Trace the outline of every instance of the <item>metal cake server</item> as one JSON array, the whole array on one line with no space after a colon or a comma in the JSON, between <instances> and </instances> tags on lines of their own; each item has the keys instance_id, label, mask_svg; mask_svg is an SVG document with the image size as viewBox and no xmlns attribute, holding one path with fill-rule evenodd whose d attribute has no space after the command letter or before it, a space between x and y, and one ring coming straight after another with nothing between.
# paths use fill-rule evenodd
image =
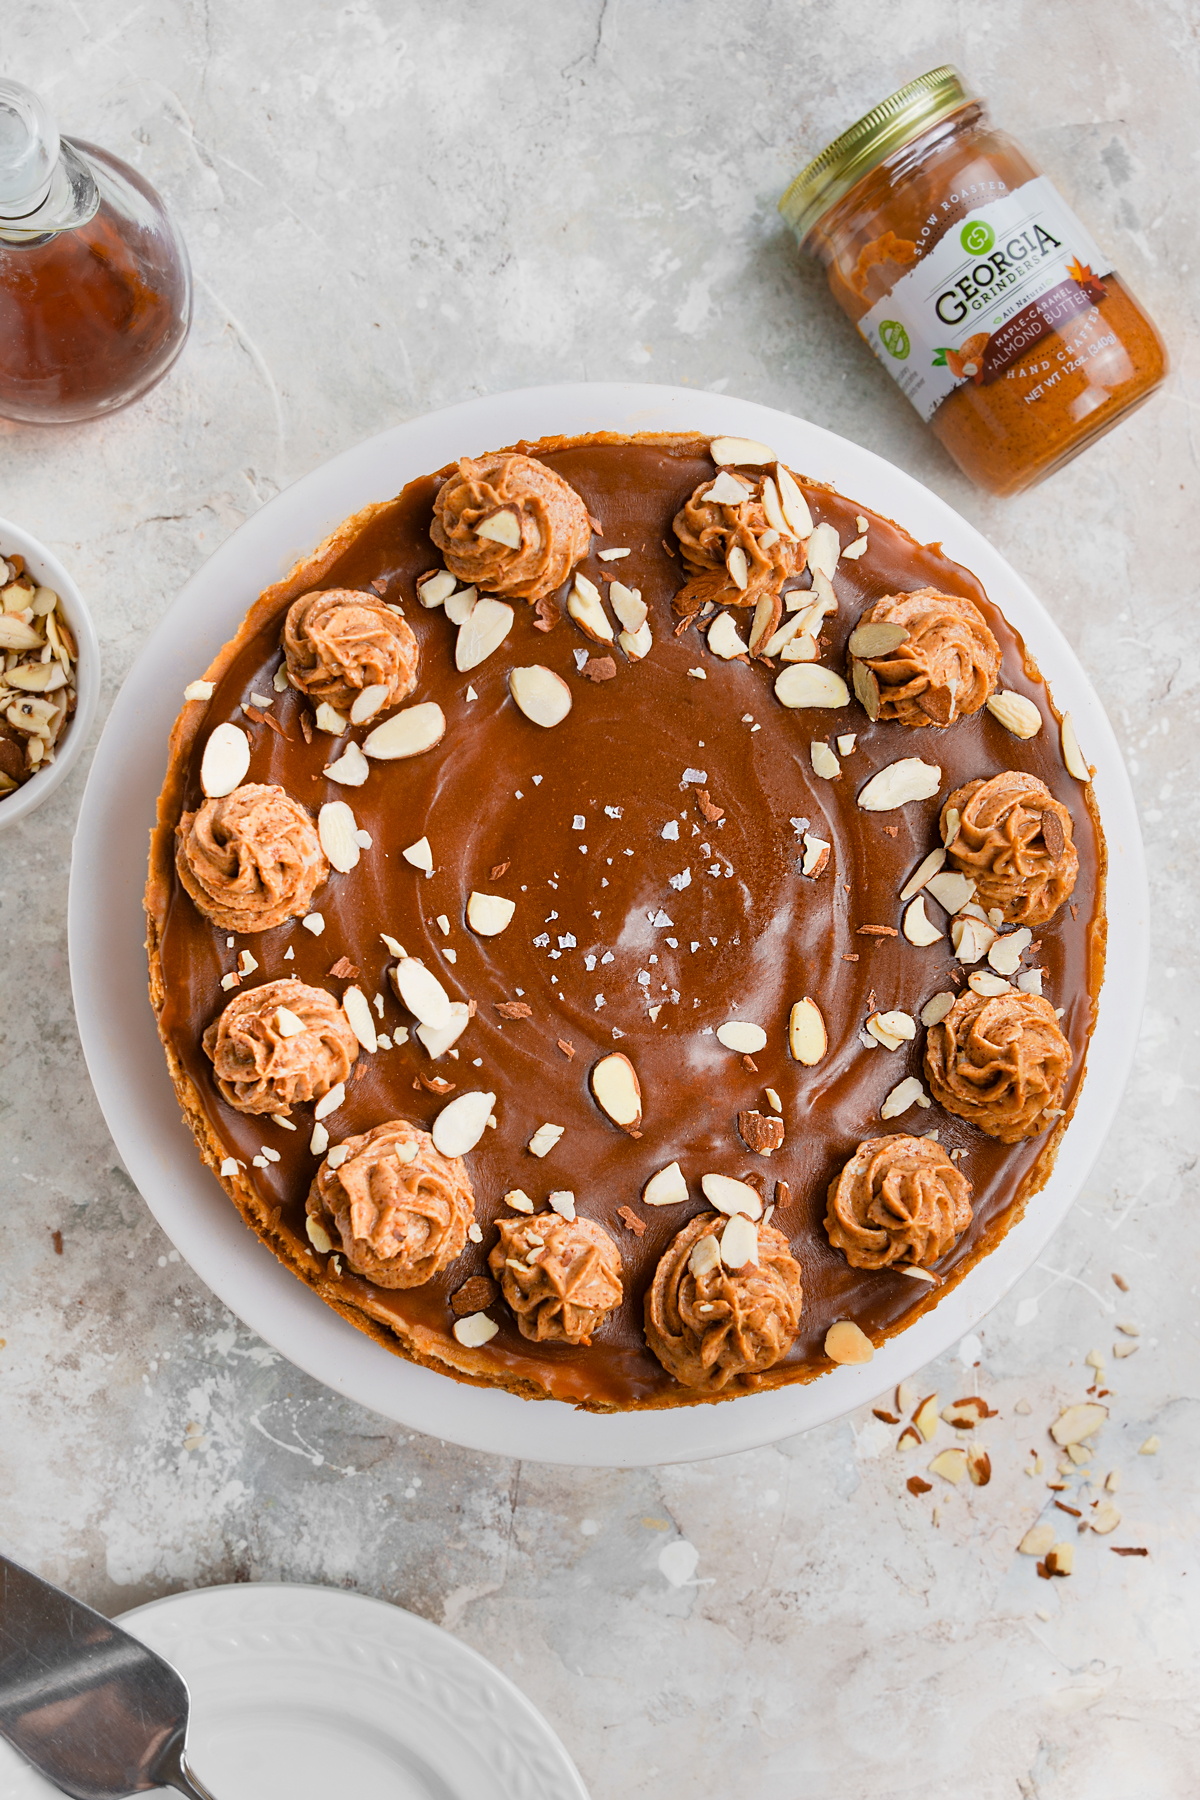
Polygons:
<instances>
[{"instance_id":1,"label":"metal cake server","mask_svg":"<svg viewBox=\"0 0 1200 1800\"><path fill-rule=\"evenodd\" d=\"M75 1800L118 1800L159 1788L171 1788L193 1800L215 1800L188 1769L184 1755L190 1703L186 1682L166 1660L96 1611L0 1555L0 1734L52 1783Z\"/></svg>"}]
</instances>

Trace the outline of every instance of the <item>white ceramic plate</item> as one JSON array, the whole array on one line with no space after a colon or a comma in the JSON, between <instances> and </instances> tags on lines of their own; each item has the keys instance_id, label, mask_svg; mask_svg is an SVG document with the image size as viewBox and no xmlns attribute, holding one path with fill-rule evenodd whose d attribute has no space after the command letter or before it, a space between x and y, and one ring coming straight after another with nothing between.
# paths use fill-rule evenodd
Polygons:
<instances>
[{"instance_id":1,"label":"white ceramic plate","mask_svg":"<svg viewBox=\"0 0 1200 1800\"><path fill-rule=\"evenodd\" d=\"M218 1587L180 1593L135 1609L117 1621L179 1669L191 1693L188 1763L219 1800L530 1800L587 1800L586 1789L560 1741L528 1699L484 1658L433 1624L378 1599L317 1587L263 1584ZM0 1740L0 1800L41 1800L58 1792Z\"/></svg>"},{"instance_id":2,"label":"white ceramic plate","mask_svg":"<svg viewBox=\"0 0 1200 1800\"><path fill-rule=\"evenodd\" d=\"M159 1222L196 1271L239 1317L316 1379L412 1429L497 1454L576 1464L632 1466L708 1457L762 1445L838 1417L919 1369L975 1326L1032 1264L1080 1191L1117 1109L1136 1043L1146 980L1149 900L1133 796L1108 719L1072 650L1030 589L992 546L937 496L881 458L818 427L757 404L692 390L627 384L576 384L477 399L390 429L307 475L240 527L188 583L139 656L114 706L95 757L75 842L69 912L71 972L82 1041L97 1095L126 1166ZM1095 784L1109 846L1110 961L1083 1091L1049 1183L1005 1239L932 1311L882 1348L869 1366L840 1368L807 1385L668 1411L597 1415L464 1385L394 1357L330 1310L249 1233L216 1181L204 1170L178 1109L147 1000L141 903L149 831L165 765L166 742L185 687L235 632L250 602L348 514L445 462L517 440L601 430L694 430L751 437L770 444L790 465L878 511L970 568L1029 644L1097 771Z\"/></svg>"},{"instance_id":3,"label":"white ceramic plate","mask_svg":"<svg viewBox=\"0 0 1200 1800\"><path fill-rule=\"evenodd\" d=\"M61 736L55 760L0 803L0 831L19 822L44 802L62 784L82 754L91 731L101 689L101 667L99 643L91 616L71 575L46 546L21 527L0 518L0 556L22 555L33 579L57 592L75 637L79 654L76 669L77 712Z\"/></svg>"}]
</instances>

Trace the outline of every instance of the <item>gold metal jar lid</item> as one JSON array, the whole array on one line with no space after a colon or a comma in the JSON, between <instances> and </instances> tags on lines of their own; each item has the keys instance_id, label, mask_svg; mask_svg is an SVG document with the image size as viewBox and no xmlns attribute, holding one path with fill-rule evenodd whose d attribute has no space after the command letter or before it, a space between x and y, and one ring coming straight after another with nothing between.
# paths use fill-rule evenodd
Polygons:
<instances>
[{"instance_id":1,"label":"gold metal jar lid","mask_svg":"<svg viewBox=\"0 0 1200 1800\"><path fill-rule=\"evenodd\" d=\"M863 176L903 145L974 98L955 69L946 64L914 80L879 104L819 153L795 178L779 202L779 210L801 243L817 220L857 184Z\"/></svg>"}]
</instances>

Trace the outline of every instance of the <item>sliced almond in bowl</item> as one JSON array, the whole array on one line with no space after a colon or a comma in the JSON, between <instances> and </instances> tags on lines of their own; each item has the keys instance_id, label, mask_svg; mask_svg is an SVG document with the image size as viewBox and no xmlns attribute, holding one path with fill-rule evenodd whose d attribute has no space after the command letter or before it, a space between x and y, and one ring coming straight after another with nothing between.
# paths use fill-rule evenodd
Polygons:
<instances>
[{"instance_id":1,"label":"sliced almond in bowl","mask_svg":"<svg viewBox=\"0 0 1200 1800\"><path fill-rule=\"evenodd\" d=\"M534 723L549 729L563 721L571 710L572 696L566 683L553 671L541 664L513 668L508 676L511 696L521 712Z\"/></svg>"},{"instance_id":2,"label":"sliced almond in bowl","mask_svg":"<svg viewBox=\"0 0 1200 1800\"><path fill-rule=\"evenodd\" d=\"M597 1102L609 1118L626 1131L634 1131L641 1125L642 1113L640 1084L632 1064L623 1053L614 1052L600 1060L592 1069L590 1079L592 1090Z\"/></svg>"},{"instance_id":3,"label":"sliced almond in bowl","mask_svg":"<svg viewBox=\"0 0 1200 1800\"><path fill-rule=\"evenodd\" d=\"M481 936L494 937L504 931L511 921L515 910L515 902L507 898L473 891L469 898L466 911L467 921L472 930Z\"/></svg>"},{"instance_id":4,"label":"sliced almond in bowl","mask_svg":"<svg viewBox=\"0 0 1200 1800\"><path fill-rule=\"evenodd\" d=\"M809 707L833 709L849 704L849 691L843 679L833 671L813 662L795 663L781 672L775 682L774 691L781 704L790 709Z\"/></svg>"},{"instance_id":5,"label":"sliced almond in bowl","mask_svg":"<svg viewBox=\"0 0 1200 1800\"><path fill-rule=\"evenodd\" d=\"M219 798L229 794L242 782L249 768L250 756L250 742L244 730L230 723L224 723L217 726L208 738L203 754L201 768L201 788L206 797Z\"/></svg>"},{"instance_id":6,"label":"sliced almond in bowl","mask_svg":"<svg viewBox=\"0 0 1200 1800\"><path fill-rule=\"evenodd\" d=\"M431 1134L435 1146L442 1155L451 1158L462 1156L473 1150L483 1136L496 1099L494 1092L471 1091L452 1099L438 1114L433 1123Z\"/></svg>"},{"instance_id":7,"label":"sliced almond in bowl","mask_svg":"<svg viewBox=\"0 0 1200 1800\"><path fill-rule=\"evenodd\" d=\"M398 760L424 753L441 741L446 729L445 716L440 706L433 702L423 702L395 713L370 733L362 746L367 757L379 760Z\"/></svg>"},{"instance_id":8,"label":"sliced almond in bowl","mask_svg":"<svg viewBox=\"0 0 1200 1800\"><path fill-rule=\"evenodd\" d=\"M486 661L506 638L513 622L514 612L512 606L485 596L478 600L467 618L459 627L455 650L455 661L458 672L468 672Z\"/></svg>"},{"instance_id":9,"label":"sliced almond in bowl","mask_svg":"<svg viewBox=\"0 0 1200 1800\"><path fill-rule=\"evenodd\" d=\"M757 1220L761 1217L763 1208L761 1198L755 1189L747 1183L716 1173L710 1173L702 1175L701 1184L703 1193L715 1209L727 1215L740 1214L752 1220Z\"/></svg>"},{"instance_id":10,"label":"sliced almond in bowl","mask_svg":"<svg viewBox=\"0 0 1200 1800\"><path fill-rule=\"evenodd\" d=\"M813 1066L823 1058L828 1048L828 1037L823 1017L815 1001L806 997L792 1006L789 1019L789 1048L794 1059L802 1065Z\"/></svg>"},{"instance_id":11,"label":"sliced almond in bowl","mask_svg":"<svg viewBox=\"0 0 1200 1800\"><path fill-rule=\"evenodd\" d=\"M357 838L357 823L350 807L344 801L325 803L320 809L317 823L320 842L326 856L335 870L347 874L356 867L360 859L360 848Z\"/></svg>"}]
</instances>

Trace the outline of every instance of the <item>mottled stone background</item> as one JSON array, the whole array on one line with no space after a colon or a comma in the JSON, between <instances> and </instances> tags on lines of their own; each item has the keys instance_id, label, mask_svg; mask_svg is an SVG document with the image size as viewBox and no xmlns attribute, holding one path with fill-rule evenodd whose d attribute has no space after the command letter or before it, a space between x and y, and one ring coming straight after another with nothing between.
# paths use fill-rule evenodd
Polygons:
<instances>
[{"instance_id":1,"label":"mottled stone background","mask_svg":"<svg viewBox=\"0 0 1200 1800\"><path fill-rule=\"evenodd\" d=\"M512 1L418 0L5 0L0 61L52 101L66 130L112 147L160 186L181 219L196 267L196 327L177 370L145 403L98 426L41 430L0 424L0 509L48 541L74 572L97 617L110 698L151 625L212 548L281 487L364 435L457 398L552 380L613 377L693 384L771 402L871 446L929 482L992 538L1045 599L1093 675L1127 755L1144 821L1154 898L1150 998L1132 1086L1089 1186L1042 1261L959 1352L928 1370L927 1389L989 1396L992 1485L908 1497L909 1461L870 1412L755 1454L660 1471L591 1473L504 1462L412 1436L318 1388L241 1328L179 1262L121 1168L91 1094L72 1022L64 923L71 831L85 769L23 827L1 836L0 1542L110 1611L195 1583L285 1579L355 1586L442 1622L511 1673L560 1730L595 1795L788 1800L1190 1800L1197 1792L1197 1189L1197 370L1197 10L1193 0L982 0ZM969 488L854 336L782 229L774 202L799 163L879 97L942 59L958 63L1061 186L1164 326L1175 362L1167 392L1045 487L996 503ZM1087 1385L1089 1349L1111 1358L1118 1318L1141 1324L1137 1354L1108 1368L1113 1410L1093 1472L1122 1471L1120 1530L1079 1540L1074 1576L1042 1582L1015 1544L1051 1500L1048 1422Z\"/></svg>"}]
</instances>

